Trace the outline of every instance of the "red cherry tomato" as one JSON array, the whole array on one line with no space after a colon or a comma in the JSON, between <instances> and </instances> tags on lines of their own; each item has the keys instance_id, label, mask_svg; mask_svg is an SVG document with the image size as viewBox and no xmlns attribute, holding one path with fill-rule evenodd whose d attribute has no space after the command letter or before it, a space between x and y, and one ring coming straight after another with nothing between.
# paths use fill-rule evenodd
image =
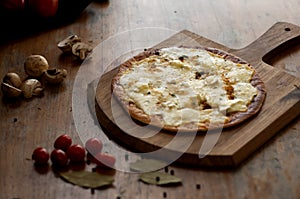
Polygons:
<instances>
[{"instance_id":1,"label":"red cherry tomato","mask_svg":"<svg viewBox=\"0 0 300 199\"><path fill-rule=\"evenodd\" d=\"M90 154L95 155L98 153L100 153L103 147L103 145L102 141L97 138L90 138L90 139L86 141L85 146L86 149Z\"/></svg>"},{"instance_id":2,"label":"red cherry tomato","mask_svg":"<svg viewBox=\"0 0 300 199\"><path fill-rule=\"evenodd\" d=\"M54 144L54 148L56 149L60 149L66 152L69 147L71 146L72 142L72 141L71 137L65 134L60 136L55 140Z\"/></svg>"},{"instance_id":3,"label":"red cherry tomato","mask_svg":"<svg viewBox=\"0 0 300 199\"><path fill-rule=\"evenodd\" d=\"M99 153L94 156L94 159L97 162L95 162L98 166L106 168L113 168L115 164L116 160L116 158L110 154L104 153Z\"/></svg>"},{"instance_id":4,"label":"red cherry tomato","mask_svg":"<svg viewBox=\"0 0 300 199\"><path fill-rule=\"evenodd\" d=\"M37 148L33 151L32 158L35 162L37 164L47 164L49 159L49 155L48 151L45 148L39 147Z\"/></svg>"},{"instance_id":5,"label":"red cherry tomato","mask_svg":"<svg viewBox=\"0 0 300 199\"><path fill-rule=\"evenodd\" d=\"M84 147L81 146L81 145L75 144L77 145L73 145L68 148L67 153L68 158L69 156L70 161L75 162L81 162L85 160L85 151Z\"/></svg>"},{"instance_id":6,"label":"red cherry tomato","mask_svg":"<svg viewBox=\"0 0 300 199\"><path fill-rule=\"evenodd\" d=\"M57 166L63 167L67 166L68 162L68 158L66 154L63 150L59 149L55 149L51 152L51 156L50 157L53 164Z\"/></svg>"},{"instance_id":7,"label":"red cherry tomato","mask_svg":"<svg viewBox=\"0 0 300 199\"><path fill-rule=\"evenodd\" d=\"M58 8L59 0L29 0L29 7L35 12L39 15L45 17L52 17L56 15Z\"/></svg>"},{"instance_id":8,"label":"red cherry tomato","mask_svg":"<svg viewBox=\"0 0 300 199\"><path fill-rule=\"evenodd\" d=\"M25 7L25 2L22 0L1 0L0 3L0 8L2 5L5 9L12 10L23 10Z\"/></svg>"}]
</instances>

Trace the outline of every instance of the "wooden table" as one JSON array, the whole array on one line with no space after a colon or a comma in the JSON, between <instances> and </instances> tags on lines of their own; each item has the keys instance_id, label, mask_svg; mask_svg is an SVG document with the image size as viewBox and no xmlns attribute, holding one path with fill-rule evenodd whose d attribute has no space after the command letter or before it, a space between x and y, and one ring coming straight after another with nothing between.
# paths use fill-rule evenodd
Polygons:
<instances>
[{"instance_id":1,"label":"wooden table","mask_svg":"<svg viewBox=\"0 0 300 199\"><path fill-rule=\"evenodd\" d=\"M84 66L75 57L63 55L56 46L59 41L70 34L76 34L95 47L101 45L109 40L140 29L163 30L166 35L185 29L231 48L242 48L256 39L277 21L285 21L300 26L299 1L295 0L285 1L280 0L250 1L223 1L219 0L201 1L188 0L184 1L173 0L135 1L131 0L123 1L111 0L106 2L100 1L91 3L75 21L64 25L38 31L17 38L6 40L0 47L0 74L1 78L8 72L18 72L22 78L26 78L23 68L24 59L31 54L40 54L45 56L51 66L66 68L68 72L68 76L65 82L57 87L47 87L42 97L28 100L20 99L13 102L3 99L0 103L1 130L0 137L0 198L7 199L18 198L22 199L33 198L232 198L300 198L300 174L300 147L299 143L300 121L299 117L285 127L237 168L233 169L216 169L181 167L175 165L169 166L169 170L173 170L183 181L181 186L171 187L162 187L145 184L137 180L139 175L120 171L116 172L113 186L98 190L91 195L91 191L65 182L55 176L51 169L44 174L38 173L31 159L32 150L38 146L44 146L50 150L56 137L65 133L72 136L74 143L82 144L82 140L77 131L73 110L72 99L77 76ZM282 69L295 76L300 78L300 46L298 45L269 60L269 64ZM131 36L141 43L145 39L145 35L136 34ZM113 54L117 46L105 49ZM151 41L151 35L147 35L148 40ZM91 133L87 127L87 136Z\"/></svg>"}]
</instances>

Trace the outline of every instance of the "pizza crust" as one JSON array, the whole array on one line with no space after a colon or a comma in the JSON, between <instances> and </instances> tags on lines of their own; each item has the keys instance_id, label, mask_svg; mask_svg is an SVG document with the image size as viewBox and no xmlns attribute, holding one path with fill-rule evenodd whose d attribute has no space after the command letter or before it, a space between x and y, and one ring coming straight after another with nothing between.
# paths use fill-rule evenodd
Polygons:
<instances>
[{"instance_id":1,"label":"pizza crust","mask_svg":"<svg viewBox=\"0 0 300 199\"><path fill-rule=\"evenodd\" d=\"M125 91L119 82L121 77L129 68L133 67L131 63L142 60L152 55L155 55L161 49L149 49L128 60L119 66L118 73L113 77L111 85L112 92L114 97L120 102L122 106L130 115L133 119L145 124L149 124L153 126L161 128L165 130L173 132L177 132L178 130L188 132L202 131L206 131L209 129L226 128L238 125L254 115L258 113L262 106L265 99L266 93L265 85L253 67L248 64L254 71L252 78L250 83L258 90L257 94L249 105L247 111L243 112L229 113L231 114L227 115L228 119L225 123L220 123L210 124L209 121L198 124L190 123L183 124L179 126L163 125L162 119L160 115L148 115L133 102L127 95ZM197 47L190 47L180 46L180 48L189 48L202 49L212 53L220 56L235 63L243 64L247 64L247 62L233 55L215 48Z\"/></svg>"}]
</instances>

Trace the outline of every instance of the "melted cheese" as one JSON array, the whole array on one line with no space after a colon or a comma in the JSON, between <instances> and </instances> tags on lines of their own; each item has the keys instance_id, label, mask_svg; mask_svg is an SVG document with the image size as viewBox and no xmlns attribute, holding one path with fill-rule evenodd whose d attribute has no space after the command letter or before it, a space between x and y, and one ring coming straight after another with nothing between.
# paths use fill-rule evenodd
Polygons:
<instances>
[{"instance_id":1,"label":"melted cheese","mask_svg":"<svg viewBox=\"0 0 300 199\"><path fill-rule=\"evenodd\" d=\"M120 78L120 83L130 100L135 102L137 106L149 115L161 115L165 125L179 126L186 123L192 123L199 124L204 122L223 123L228 119L226 113L241 111L247 111L247 106L252 100L257 93L257 89L250 84L254 70L246 64L237 64L229 60L225 60L221 57L200 49L180 48L172 47L160 49L159 55L153 55L140 61L134 62L132 67ZM228 92L225 88L229 84L233 87L232 99L228 96Z\"/></svg>"}]
</instances>

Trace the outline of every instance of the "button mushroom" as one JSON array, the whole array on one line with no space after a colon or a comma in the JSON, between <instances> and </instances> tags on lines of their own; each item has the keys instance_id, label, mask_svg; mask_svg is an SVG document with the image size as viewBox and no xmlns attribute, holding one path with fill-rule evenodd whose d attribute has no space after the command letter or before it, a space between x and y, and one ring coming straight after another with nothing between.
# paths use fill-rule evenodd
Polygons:
<instances>
[{"instance_id":1,"label":"button mushroom","mask_svg":"<svg viewBox=\"0 0 300 199\"><path fill-rule=\"evenodd\" d=\"M22 91L20 89L13 86L7 83L2 82L1 85L1 89L4 95L4 96L9 97L17 97L21 95Z\"/></svg>"},{"instance_id":2,"label":"button mushroom","mask_svg":"<svg viewBox=\"0 0 300 199\"><path fill-rule=\"evenodd\" d=\"M69 36L63 40L59 42L57 46L61 50L65 53L72 53L72 46L76 43L81 42L81 38L80 38L76 35L73 35Z\"/></svg>"},{"instance_id":3,"label":"button mushroom","mask_svg":"<svg viewBox=\"0 0 300 199\"><path fill-rule=\"evenodd\" d=\"M22 84L21 89L23 92L23 96L26 98L30 98L34 96L38 96L42 94L43 93L43 89L41 84L38 80L34 79L28 79Z\"/></svg>"},{"instance_id":4,"label":"button mushroom","mask_svg":"<svg viewBox=\"0 0 300 199\"><path fill-rule=\"evenodd\" d=\"M26 74L32 77L40 77L49 67L48 63L45 57L44 57L40 55L31 55L27 57L24 63L24 67Z\"/></svg>"},{"instance_id":5,"label":"button mushroom","mask_svg":"<svg viewBox=\"0 0 300 199\"><path fill-rule=\"evenodd\" d=\"M87 54L91 52L93 50L91 46L87 44L82 42L77 42L79 43L75 43L72 47L72 53L77 56L82 60L84 60L87 56Z\"/></svg>"},{"instance_id":6,"label":"button mushroom","mask_svg":"<svg viewBox=\"0 0 300 199\"><path fill-rule=\"evenodd\" d=\"M20 76L16 73L11 72L9 73L8 73L4 76L3 81L3 83L6 83L14 87L19 88L21 88L19 87L23 84L22 83Z\"/></svg>"},{"instance_id":7,"label":"button mushroom","mask_svg":"<svg viewBox=\"0 0 300 199\"><path fill-rule=\"evenodd\" d=\"M64 69L48 69L44 74L44 78L48 83L53 84L58 84L62 82L66 77L67 75L67 71Z\"/></svg>"},{"instance_id":8,"label":"button mushroom","mask_svg":"<svg viewBox=\"0 0 300 199\"><path fill-rule=\"evenodd\" d=\"M16 97L20 96L22 92L19 88L21 87L22 83L21 79L17 73L9 72L11 73L7 73L3 78L3 80L1 84L1 89L4 95L4 96L9 97Z\"/></svg>"}]
</instances>

